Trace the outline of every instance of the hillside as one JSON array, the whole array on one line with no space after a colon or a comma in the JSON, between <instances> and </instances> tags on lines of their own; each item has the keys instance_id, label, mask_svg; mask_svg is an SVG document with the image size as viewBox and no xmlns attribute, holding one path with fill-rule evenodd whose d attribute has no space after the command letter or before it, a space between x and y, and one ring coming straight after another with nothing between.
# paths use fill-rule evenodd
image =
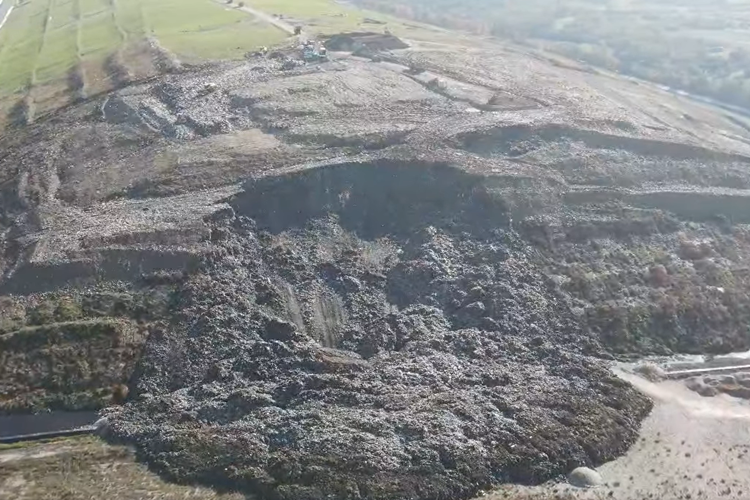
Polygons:
<instances>
[{"instance_id":1,"label":"hillside","mask_svg":"<svg viewBox=\"0 0 750 500\"><path fill-rule=\"evenodd\" d=\"M409 18L484 35L489 34L529 46L560 54L596 67L643 79L743 108L745 115L750 107L750 88L747 70L750 59L750 3L744 0L694 0L684 1L662 0L655 1L633 0L534 0L522 2L477 0L470 2L459 2L452 0L356 0L356 4Z\"/></svg>"},{"instance_id":2,"label":"hillside","mask_svg":"<svg viewBox=\"0 0 750 500\"><path fill-rule=\"evenodd\" d=\"M750 349L750 226L750 139L746 118L663 90L513 44L401 23L388 35L379 20L357 17L357 30L374 32L327 39L308 17L308 37L346 51L330 51L329 60L303 62L296 42L240 59L187 65L95 95L40 117L0 137L0 413L105 409L109 442L135 446L139 458L166 480L277 499L466 499L504 483L536 484L560 477L579 465L598 467L632 450L653 400L611 371L611 362L685 353L719 354Z\"/></svg>"}]
</instances>

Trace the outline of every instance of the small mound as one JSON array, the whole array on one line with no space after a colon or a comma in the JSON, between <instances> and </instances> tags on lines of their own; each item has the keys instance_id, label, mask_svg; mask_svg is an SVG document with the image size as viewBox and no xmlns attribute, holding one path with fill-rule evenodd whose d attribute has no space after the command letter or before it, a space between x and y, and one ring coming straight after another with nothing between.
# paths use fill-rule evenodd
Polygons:
<instances>
[{"instance_id":1,"label":"small mound","mask_svg":"<svg viewBox=\"0 0 750 500\"><path fill-rule=\"evenodd\" d=\"M689 379L685 383L687 388L705 397L713 397L719 394L719 390L713 385L698 377L694 377Z\"/></svg>"},{"instance_id":2,"label":"small mound","mask_svg":"<svg viewBox=\"0 0 750 500\"><path fill-rule=\"evenodd\" d=\"M587 488L601 485L603 482L601 475L595 470L585 467L579 467L572 471L568 476L568 480L571 485L581 488Z\"/></svg>"},{"instance_id":3,"label":"small mound","mask_svg":"<svg viewBox=\"0 0 750 500\"><path fill-rule=\"evenodd\" d=\"M410 46L397 37L391 34L383 34L368 32L354 32L330 36L325 42L325 47L329 50L351 52L364 48L374 52L401 49L405 49Z\"/></svg>"},{"instance_id":4,"label":"small mound","mask_svg":"<svg viewBox=\"0 0 750 500\"><path fill-rule=\"evenodd\" d=\"M750 374L746 373L738 373L734 375L707 375L703 377L694 377L690 378L685 381L687 388L705 397L713 397L721 393L734 397L742 399L750 399Z\"/></svg>"},{"instance_id":5,"label":"small mound","mask_svg":"<svg viewBox=\"0 0 750 500\"><path fill-rule=\"evenodd\" d=\"M666 377L666 372L662 368L657 365L653 363L645 363L638 366L634 369L635 372L648 380L652 382L658 382L664 380Z\"/></svg>"}]
</instances>

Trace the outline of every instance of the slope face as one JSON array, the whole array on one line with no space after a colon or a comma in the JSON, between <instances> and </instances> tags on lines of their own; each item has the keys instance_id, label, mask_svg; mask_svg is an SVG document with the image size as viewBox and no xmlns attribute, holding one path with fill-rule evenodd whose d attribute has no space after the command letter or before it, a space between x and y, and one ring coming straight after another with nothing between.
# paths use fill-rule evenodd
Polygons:
<instances>
[{"instance_id":1,"label":"slope face","mask_svg":"<svg viewBox=\"0 0 750 500\"><path fill-rule=\"evenodd\" d=\"M204 272L181 289L181 317L174 334L151 341L141 364L150 368L138 378L136 402L109 416L114 435L139 443L149 460L169 477L258 492L270 498L323 498L328 497L409 498L466 497L497 482L538 482L565 472L570 463L597 463L614 458L636 439L638 422L651 409L647 399L609 373L603 363L586 358L577 342L597 344L579 332L567 298L524 256L523 243L512 234L504 206L483 202L481 178L412 164L339 165L249 185L232 203L239 213L256 215L255 222L243 215L225 223L222 242ZM339 201L335 189L348 186L348 199ZM493 224L476 223L480 215Z\"/></svg>"},{"instance_id":2,"label":"slope face","mask_svg":"<svg viewBox=\"0 0 750 500\"><path fill-rule=\"evenodd\" d=\"M750 246L746 225L750 155L746 133L737 120L642 85L551 64L539 56L478 42L471 47L418 44L371 60L339 54L329 63L284 69L280 60L260 58L241 64L214 65L136 85L60 113L16 136L4 136L0 160L2 293L14 293L14 310L32 311L40 297L64 295L75 303L115 293L133 303L156 294L159 314L133 316L129 309L107 309L95 317L138 321L144 352L138 363L110 379L131 386L128 403L110 411L111 437L136 444L150 464L170 478L259 493L270 498L409 498L466 497L501 481L539 482L581 465L597 465L624 452L636 437L639 421L649 412L649 401L607 372L606 359L676 352L721 352L750 347L747 262ZM3 311L9 340L29 324ZM53 315L45 328L68 328Z\"/></svg>"}]
</instances>

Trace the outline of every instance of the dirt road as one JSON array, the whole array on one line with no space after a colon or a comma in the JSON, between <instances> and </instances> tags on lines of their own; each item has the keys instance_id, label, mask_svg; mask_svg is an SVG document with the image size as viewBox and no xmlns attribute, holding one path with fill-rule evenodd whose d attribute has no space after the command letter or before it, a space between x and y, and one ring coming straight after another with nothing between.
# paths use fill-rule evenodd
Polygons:
<instances>
[{"instance_id":1,"label":"dirt road","mask_svg":"<svg viewBox=\"0 0 750 500\"><path fill-rule=\"evenodd\" d=\"M15 4L15 0L0 0L0 30L2 28L9 17L12 11Z\"/></svg>"},{"instance_id":2,"label":"dirt road","mask_svg":"<svg viewBox=\"0 0 750 500\"><path fill-rule=\"evenodd\" d=\"M236 6L233 8L249 13L262 20L277 27L293 36L294 34L295 26L285 21L260 10L245 5L243 6ZM216 2L223 4L226 2L218 1Z\"/></svg>"}]
</instances>

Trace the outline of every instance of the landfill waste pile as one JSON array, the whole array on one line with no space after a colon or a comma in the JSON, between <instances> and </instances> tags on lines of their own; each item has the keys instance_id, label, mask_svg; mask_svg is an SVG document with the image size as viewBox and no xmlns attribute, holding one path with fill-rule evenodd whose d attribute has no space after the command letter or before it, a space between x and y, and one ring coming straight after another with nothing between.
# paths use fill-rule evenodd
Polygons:
<instances>
[{"instance_id":1,"label":"landfill waste pile","mask_svg":"<svg viewBox=\"0 0 750 500\"><path fill-rule=\"evenodd\" d=\"M284 61L270 56L184 69L72 106L0 139L0 335L4 413L49 409L97 409L125 399L123 405L106 408L106 439L136 445L140 457L166 478L279 499L403 499L466 498L500 483L535 484L617 458L633 444L652 401L609 371L608 361L674 353L722 353L749 348L750 156L743 119L658 89L488 41L471 47L421 46L389 49L387 59L375 61L338 52L320 63L283 69Z\"/></svg>"}]
</instances>

